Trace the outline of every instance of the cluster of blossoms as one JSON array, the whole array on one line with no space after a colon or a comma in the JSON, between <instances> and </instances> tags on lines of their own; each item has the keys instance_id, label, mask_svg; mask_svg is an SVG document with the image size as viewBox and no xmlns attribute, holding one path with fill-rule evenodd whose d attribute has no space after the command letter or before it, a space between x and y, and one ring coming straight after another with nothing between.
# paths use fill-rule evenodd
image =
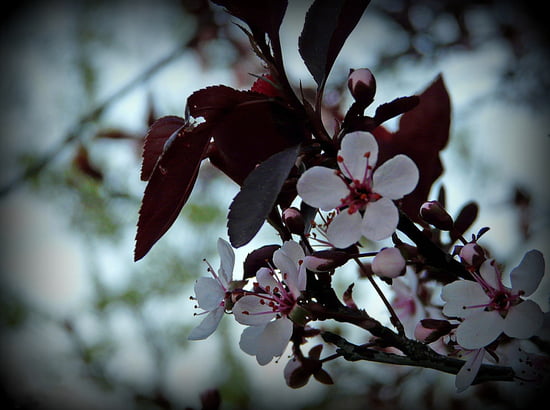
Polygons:
<instances>
[{"instance_id":1,"label":"cluster of blossoms","mask_svg":"<svg viewBox=\"0 0 550 410\"><path fill-rule=\"evenodd\" d=\"M186 117L168 116L155 121L145 139L141 177L148 182L140 211L134 258L140 260L168 229L188 199L199 174L202 161L207 160L241 187L228 209L227 222L228 242L219 238L220 267L217 271L208 263L209 276L196 280L194 298L204 318L190 333L189 340L209 338L226 312L244 327L239 344L243 351L254 356L260 365L266 365L292 347L292 355L283 372L289 387L302 387L311 377L331 385L332 379L322 366L332 360L365 361L427 367L455 374L458 391L485 381L540 381L550 373L546 335L548 316L532 298L545 272L543 254L533 249L510 274L510 286L505 285L501 267L478 242L486 227L469 242L463 238L478 216L477 203L466 204L454 219L446 212L444 188L440 188L437 200L429 200L434 184L443 172L440 153L449 141L452 105L441 74L419 95L400 97L374 108L372 116L364 113L374 101L377 85L373 73L365 68L350 71L347 85L353 101L345 113L323 107L325 86L338 53L370 1L312 1L298 41L298 51L315 82L314 101L309 101L307 92L296 93L285 72L279 33L288 1L269 1L269 13L259 13L254 1L213 0L237 18L266 70L247 91L220 85L207 87L193 93L187 100ZM357 268L358 280L367 280L388 312L384 322L363 309L351 283L340 298L333 286L333 279L344 265ZM234 279L235 257L233 250L251 242L266 220L276 230L282 244L263 245L249 253L243 264L242 278ZM339 328L344 324L365 330L370 336L360 346L349 342ZM399 116L399 128L392 133L381 124ZM323 346L333 346L333 353L321 358ZM331 321L339 323L338 332L331 332ZM307 343L315 343L306 354L303 350ZM333 130L326 129L332 113ZM387 298L388 286L394 298Z\"/></svg>"},{"instance_id":2,"label":"cluster of blossoms","mask_svg":"<svg viewBox=\"0 0 550 410\"><path fill-rule=\"evenodd\" d=\"M293 241L286 241L282 247L274 252L273 259L276 268L270 267L262 267L257 272L252 291L243 289L247 281L233 281L234 253L229 243L220 238L218 244L221 262L217 275L210 265L208 270L214 278L206 277L200 278L195 285L195 294L198 305L207 315L199 325L193 329L188 338L192 340L205 339L216 330L224 312L232 312L237 322L248 326L242 333L240 344L242 350L256 357L259 364L264 366L274 358L282 355L290 340L293 330L293 321L298 316L296 312L300 309L297 304L301 294L306 288L306 271L304 263L305 254L299 244Z\"/></svg>"},{"instance_id":3,"label":"cluster of blossoms","mask_svg":"<svg viewBox=\"0 0 550 410\"><path fill-rule=\"evenodd\" d=\"M243 351L256 357L258 364L264 365L283 354L297 327L302 329L315 316L307 311L307 272L326 272L346 263L354 255L340 251L357 243L363 236L371 240L385 240L395 232L399 220L398 210L394 202L413 190L418 181L418 169L412 160L404 155L397 155L376 168L378 146L373 136L366 132L353 132L344 136L337 158L338 170L316 165L304 172L297 183L298 194L308 205L334 213L325 224L326 243L331 249L314 252L293 240L286 241L271 256L272 263L259 268L249 289L246 280L233 281L235 257L231 245L222 239L217 240L221 263L217 273L208 265L212 277L199 278L195 286L196 301L207 317L188 335L191 340L205 339L213 333L224 313L232 313L236 321L245 326L239 345ZM370 268L373 273L394 285L396 296L392 304L401 322L414 317L410 325L417 340L434 345L441 342L457 356L466 359L456 378L456 387L460 392L473 383L484 359L497 357L497 346L508 346L511 340L529 339L542 329L544 315L538 304L526 298L535 291L544 274L544 257L536 250L528 252L518 266L510 272L511 288L504 285L501 271L494 260L486 258L484 249L475 240L460 247L460 261L472 277L454 281L442 287L441 298L444 303L438 314L423 308L424 303L418 296L421 292L418 276L407 267L407 262L400 247L384 247L374 254ZM437 201L429 201L420 208L420 216L442 229L452 230L452 220ZM306 359L298 350L285 369L287 383L308 361L321 362L317 359ZM284 215L288 225L297 224L303 230L304 222L298 209L288 208ZM540 379L539 370L548 364L543 360L538 360L542 365L521 380ZM533 357L521 360L507 354L510 365L535 362ZM405 285L401 277L406 273L412 286ZM347 305L358 309L354 302ZM528 354L518 349L524 357ZM317 372L322 371L317 364Z\"/></svg>"}]
</instances>

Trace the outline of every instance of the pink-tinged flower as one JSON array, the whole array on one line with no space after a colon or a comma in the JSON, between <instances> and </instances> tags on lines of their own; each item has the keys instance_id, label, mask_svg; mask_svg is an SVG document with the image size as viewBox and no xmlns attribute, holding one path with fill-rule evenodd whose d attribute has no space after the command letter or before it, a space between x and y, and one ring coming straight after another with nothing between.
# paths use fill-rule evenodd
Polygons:
<instances>
[{"instance_id":1,"label":"pink-tinged flower","mask_svg":"<svg viewBox=\"0 0 550 410\"><path fill-rule=\"evenodd\" d=\"M220 257L220 267L217 274L209 263L208 270L213 277L202 277L197 280L194 287L197 303L199 308L203 309L202 314L208 314L201 323L192 330L188 337L189 340L200 340L205 339L215 331L225 311L225 301L230 288L235 259L234 252L230 244L219 237L217 244L218 250Z\"/></svg>"},{"instance_id":2,"label":"pink-tinged flower","mask_svg":"<svg viewBox=\"0 0 550 410\"><path fill-rule=\"evenodd\" d=\"M478 272L472 272L475 281L460 280L450 283L443 288L441 296L446 303L443 308L443 313L449 317L464 318L456 330L456 338L459 345L467 349L477 349L490 345L502 332L513 338L522 339L532 337L543 324L543 313L538 305L533 301L522 298L531 295L537 288L544 274L544 258L539 251L533 250L526 253L519 265L510 272L511 288L505 286L502 282L501 273L495 264L494 260L486 260L480 267Z\"/></svg>"},{"instance_id":3,"label":"pink-tinged flower","mask_svg":"<svg viewBox=\"0 0 550 410\"><path fill-rule=\"evenodd\" d=\"M297 186L298 195L308 204L326 211L335 209L339 211L327 228L328 241L336 247L345 248L355 243L363 236L371 240L381 240L389 237L396 229L399 217L398 210L393 201L401 198L415 188L419 179L419 172L417 166L409 157L399 154L375 169L378 157L378 145L373 135L367 132L357 131L348 134L344 137L337 157L339 170L319 166L315 166L305 171L298 181Z\"/></svg>"},{"instance_id":4,"label":"pink-tinged flower","mask_svg":"<svg viewBox=\"0 0 550 410\"><path fill-rule=\"evenodd\" d=\"M256 357L259 364L264 365L268 363L274 358L282 355L290 339L293 329L293 323L300 308L296 305L301 292L306 288L306 270L303 262L305 255L299 244L293 241L287 241L273 255L273 262L278 269L260 268L256 275L255 292L247 292L234 304L233 311L237 322L250 326L243 331L240 341L240 346L243 351Z\"/></svg>"}]
</instances>

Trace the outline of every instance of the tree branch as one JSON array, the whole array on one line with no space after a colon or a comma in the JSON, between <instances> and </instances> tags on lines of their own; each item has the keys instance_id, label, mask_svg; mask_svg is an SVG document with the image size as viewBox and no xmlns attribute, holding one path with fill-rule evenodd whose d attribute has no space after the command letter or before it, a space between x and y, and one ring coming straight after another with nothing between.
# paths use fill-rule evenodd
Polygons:
<instances>
[{"instance_id":1,"label":"tree branch","mask_svg":"<svg viewBox=\"0 0 550 410\"><path fill-rule=\"evenodd\" d=\"M380 363L428 368L451 374L457 374L465 362L463 360L441 355L430 349L426 345L425 353L413 358L406 356L395 354L353 344L340 336L330 332L323 332L321 335L325 342L333 344L338 347L337 351L345 360L352 361L357 361L362 360ZM513 368L486 364L482 364L476 377L472 384L475 384L490 381L514 381L514 374Z\"/></svg>"}]
</instances>

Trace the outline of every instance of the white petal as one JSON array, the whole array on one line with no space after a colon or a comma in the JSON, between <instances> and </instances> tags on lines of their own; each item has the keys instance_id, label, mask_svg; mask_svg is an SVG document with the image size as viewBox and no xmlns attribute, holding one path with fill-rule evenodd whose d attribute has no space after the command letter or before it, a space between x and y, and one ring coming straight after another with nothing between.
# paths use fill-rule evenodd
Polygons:
<instances>
[{"instance_id":1,"label":"white petal","mask_svg":"<svg viewBox=\"0 0 550 410\"><path fill-rule=\"evenodd\" d=\"M504 324L504 320L497 311L484 311L468 317L459 325L456 332L457 343L464 348L469 349L478 349L486 346L493 342L503 331Z\"/></svg>"},{"instance_id":2,"label":"white petal","mask_svg":"<svg viewBox=\"0 0 550 410\"><path fill-rule=\"evenodd\" d=\"M298 266L298 259L294 259L288 254L284 252L283 247L274 252L273 257L273 261L276 267L280 270L283 275L287 274L293 278L297 278ZM304 256L302 251L301 259L303 260Z\"/></svg>"},{"instance_id":3,"label":"white petal","mask_svg":"<svg viewBox=\"0 0 550 410\"><path fill-rule=\"evenodd\" d=\"M358 241L361 237L361 215L357 212L350 215L346 209L337 215L331 222L327 230L328 241L337 248L346 248Z\"/></svg>"},{"instance_id":4,"label":"white petal","mask_svg":"<svg viewBox=\"0 0 550 410\"><path fill-rule=\"evenodd\" d=\"M537 250L532 250L527 252L518 266L510 272L512 288L516 291L522 290L525 296L531 295L537 288L544 275L545 267L545 263L544 258L541 252Z\"/></svg>"},{"instance_id":5,"label":"white petal","mask_svg":"<svg viewBox=\"0 0 550 410\"><path fill-rule=\"evenodd\" d=\"M220 307L211 311L202 321L199 325L192 329L192 330L188 337L188 340L201 340L205 339L213 333L217 328L222 317L223 317L224 311L223 307Z\"/></svg>"},{"instance_id":6,"label":"white petal","mask_svg":"<svg viewBox=\"0 0 550 410\"><path fill-rule=\"evenodd\" d=\"M297 293L296 294L294 290L292 290L294 297L298 297L300 292L306 289L307 281L307 272L305 264L302 264L300 267L298 272L298 276L296 282L296 290L299 292Z\"/></svg>"},{"instance_id":7,"label":"white petal","mask_svg":"<svg viewBox=\"0 0 550 410\"><path fill-rule=\"evenodd\" d=\"M417 184L419 179L419 171L414 161L407 156L399 154L387 161L375 170L373 177L373 191L381 195L390 199L400 199L405 195L413 191Z\"/></svg>"},{"instance_id":8,"label":"white petal","mask_svg":"<svg viewBox=\"0 0 550 410\"><path fill-rule=\"evenodd\" d=\"M341 148L337 154L343 158L343 163L337 162L341 170L348 178L362 180L368 164L372 169L376 164L378 155L378 145L374 137L371 133L362 131L357 131L345 135L341 142ZM368 153L368 161L365 155Z\"/></svg>"},{"instance_id":9,"label":"white petal","mask_svg":"<svg viewBox=\"0 0 550 410\"><path fill-rule=\"evenodd\" d=\"M284 281L289 287L292 293L297 297L301 291L305 289L305 284L304 279L300 273L301 266L305 258L304 252L301 246L295 241L286 241L281 248L274 252L273 259L275 265L283 274Z\"/></svg>"},{"instance_id":10,"label":"white petal","mask_svg":"<svg viewBox=\"0 0 550 410\"><path fill-rule=\"evenodd\" d=\"M208 277L201 277L195 282L194 289L198 304L199 307L207 311L211 311L219 306L223 300L225 296L225 292L218 281L212 278Z\"/></svg>"},{"instance_id":11,"label":"white petal","mask_svg":"<svg viewBox=\"0 0 550 410\"><path fill-rule=\"evenodd\" d=\"M219 237L217 244L218 252L220 256L220 268L218 271L219 276L224 286L227 288L232 278L235 260L235 255L233 250L230 244L226 241Z\"/></svg>"},{"instance_id":12,"label":"white petal","mask_svg":"<svg viewBox=\"0 0 550 410\"><path fill-rule=\"evenodd\" d=\"M279 282L275 279L273 270L269 268L263 267L258 270L256 274L256 278L260 287L269 293L272 293L274 288L279 286Z\"/></svg>"},{"instance_id":13,"label":"white petal","mask_svg":"<svg viewBox=\"0 0 550 410\"><path fill-rule=\"evenodd\" d=\"M275 260L275 254L279 253L283 253L289 258L297 264L299 260L303 260L305 256L303 249L296 241L290 240L283 243L282 247L275 251L274 256L274 262Z\"/></svg>"},{"instance_id":14,"label":"white petal","mask_svg":"<svg viewBox=\"0 0 550 410\"><path fill-rule=\"evenodd\" d=\"M473 306L484 305L490 302L490 298L486 294L477 282L466 280L459 280L444 286L441 293L441 298L446 302L443 308L443 313L449 317L460 317L464 318L483 311L485 308L484 306L476 308L470 307Z\"/></svg>"},{"instance_id":15,"label":"white petal","mask_svg":"<svg viewBox=\"0 0 550 410\"><path fill-rule=\"evenodd\" d=\"M276 314L272 312L268 306L260 303L261 298L254 295L247 295L240 298L233 307L233 313L237 321L242 324L247 325L256 326L265 324L274 318Z\"/></svg>"},{"instance_id":16,"label":"white petal","mask_svg":"<svg viewBox=\"0 0 550 410\"><path fill-rule=\"evenodd\" d=\"M260 365L267 365L274 357L278 357L282 355L290 340L293 329L293 325L291 321L285 318L281 318L267 324L264 329L260 334L257 340L258 345L256 349L256 359Z\"/></svg>"},{"instance_id":17,"label":"white petal","mask_svg":"<svg viewBox=\"0 0 550 410\"><path fill-rule=\"evenodd\" d=\"M382 198L377 201L368 203L366 208L361 227L361 231L364 236L371 240L376 241L388 238L394 233L397 227L399 216L398 210L391 200L386 198Z\"/></svg>"},{"instance_id":18,"label":"white petal","mask_svg":"<svg viewBox=\"0 0 550 410\"><path fill-rule=\"evenodd\" d=\"M468 358L457 374L455 380L455 384L458 393L463 391L472 384L477 374L482 363L485 352L485 349L479 349L474 351L470 352Z\"/></svg>"},{"instance_id":19,"label":"white petal","mask_svg":"<svg viewBox=\"0 0 550 410\"><path fill-rule=\"evenodd\" d=\"M510 308L505 318L504 325L504 333L511 337L523 339L528 338L536 334L543 324L544 315L538 304L531 300L524 300L524 301Z\"/></svg>"},{"instance_id":20,"label":"white petal","mask_svg":"<svg viewBox=\"0 0 550 410\"><path fill-rule=\"evenodd\" d=\"M320 166L316 166L309 169L302 174L297 183L297 191L300 197L309 205L327 211L333 209L342 204L340 200L349 194L349 190L346 185L336 174L335 170Z\"/></svg>"},{"instance_id":21,"label":"white petal","mask_svg":"<svg viewBox=\"0 0 550 410\"><path fill-rule=\"evenodd\" d=\"M239 345L241 349L246 353L252 355L256 355L258 344L258 339L260 335L263 331L266 325L262 326L250 326L243 330L240 338Z\"/></svg>"},{"instance_id":22,"label":"white petal","mask_svg":"<svg viewBox=\"0 0 550 410\"><path fill-rule=\"evenodd\" d=\"M493 289L501 289L503 286L501 278L501 274L494 264L494 259L490 259L484 261L480 267L479 272L484 281L488 283Z\"/></svg>"}]
</instances>

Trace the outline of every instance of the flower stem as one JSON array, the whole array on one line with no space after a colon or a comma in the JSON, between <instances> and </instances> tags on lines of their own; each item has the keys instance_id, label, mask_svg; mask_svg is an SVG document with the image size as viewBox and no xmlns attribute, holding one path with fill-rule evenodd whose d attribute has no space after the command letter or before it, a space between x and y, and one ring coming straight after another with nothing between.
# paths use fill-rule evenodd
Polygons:
<instances>
[{"instance_id":1,"label":"flower stem","mask_svg":"<svg viewBox=\"0 0 550 410\"><path fill-rule=\"evenodd\" d=\"M377 284L372 276L371 272L367 270L363 264L358 258L359 257L354 257L354 261L356 262L363 273L367 278L376 291L388 310L390 314L392 323L397 330L399 335L405 335L404 328L395 311Z\"/></svg>"}]
</instances>

